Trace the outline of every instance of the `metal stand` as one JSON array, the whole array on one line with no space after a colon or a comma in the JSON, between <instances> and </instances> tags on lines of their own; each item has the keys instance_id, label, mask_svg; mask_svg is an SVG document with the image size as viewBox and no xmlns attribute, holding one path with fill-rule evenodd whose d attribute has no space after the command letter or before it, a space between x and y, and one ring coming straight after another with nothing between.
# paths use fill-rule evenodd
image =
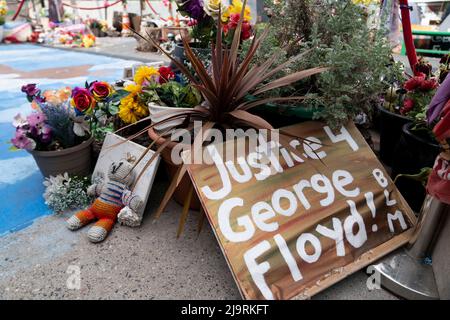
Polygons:
<instances>
[{"instance_id":1,"label":"metal stand","mask_svg":"<svg viewBox=\"0 0 450 320\"><path fill-rule=\"evenodd\" d=\"M413 237L407 247L398 250L384 259L378 264L373 267L381 274L381 283L383 287L404 298L409 299L439 299L439 294L437 288L432 266L424 263L424 258L428 256L431 252L438 228L440 219L442 215L449 211L449 205L443 203L429 195L425 199Z\"/></svg>"}]
</instances>

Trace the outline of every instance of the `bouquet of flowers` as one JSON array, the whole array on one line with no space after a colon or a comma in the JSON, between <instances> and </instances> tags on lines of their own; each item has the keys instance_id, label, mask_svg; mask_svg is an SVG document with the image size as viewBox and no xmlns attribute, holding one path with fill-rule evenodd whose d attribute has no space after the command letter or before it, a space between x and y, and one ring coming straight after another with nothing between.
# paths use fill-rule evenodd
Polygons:
<instances>
[{"instance_id":1,"label":"bouquet of flowers","mask_svg":"<svg viewBox=\"0 0 450 320\"><path fill-rule=\"evenodd\" d=\"M71 100L71 104L78 115L83 116L89 125L89 129L96 141L103 141L107 133L117 130L117 119L119 112L119 107L122 98L128 94L128 92L124 90L116 90L109 83L102 81L95 81L91 83L85 82L85 88L77 87L72 91Z\"/></svg>"},{"instance_id":2,"label":"bouquet of flowers","mask_svg":"<svg viewBox=\"0 0 450 320\"><path fill-rule=\"evenodd\" d=\"M87 189L90 184L90 180L86 177L69 176L69 174L66 173L55 176L51 176L45 179L43 183L46 188L43 195L45 202L51 209L57 213L63 212L67 210L81 209L87 207L92 201L92 197L87 194Z\"/></svg>"},{"instance_id":3,"label":"bouquet of flowers","mask_svg":"<svg viewBox=\"0 0 450 320\"><path fill-rule=\"evenodd\" d=\"M201 47L207 48L217 32L217 19L222 19L223 32L225 37L223 38L227 43L231 43L233 35L241 15L243 4L241 0L233 0L231 5L225 6L221 0L176 0L178 6L178 10L182 15L191 18L188 24L191 28L191 36L199 42ZM252 20L250 7L246 6L244 13L244 19L241 34L241 40L248 40L252 34L252 27L250 21ZM219 18L219 12L221 15Z\"/></svg>"},{"instance_id":4,"label":"bouquet of flowers","mask_svg":"<svg viewBox=\"0 0 450 320\"><path fill-rule=\"evenodd\" d=\"M424 122L426 110L439 85L437 78L432 74L432 66L421 57L417 66L416 67L418 74L411 77L402 84L400 88L393 86L389 88L387 93L385 96L384 107L389 111L409 117L418 122Z\"/></svg>"},{"instance_id":5,"label":"bouquet of flowers","mask_svg":"<svg viewBox=\"0 0 450 320\"><path fill-rule=\"evenodd\" d=\"M149 115L148 103L153 102L165 106L183 108L195 107L202 101L200 93L193 87L187 84L182 83L182 80L168 67L163 66L158 69L150 66L140 66L137 70L134 76L133 82L125 86L125 91L129 93L121 99L119 110L119 117L125 123L130 124L138 121Z\"/></svg>"},{"instance_id":6,"label":"bouquet of flowers","mask_svg":"<svg viewBox=\"0 0 450 320\"><path fill-rule=\"evenodd\" d=\"M112 132L114 128L107 126L107 119L117 112L117 106L114 113L114 107L115 99L120 96L107 82L93 81L84 88L76 87L72 89L68 87L57 90L48 90L43 92L34 84L29 84L22 87L22 91L26 94L33 110L31 114L24 118L21 114L15 116L13 123L16 129L15 136L10 140L15 148L29 150L51 151L69 148L77 145L86 140L92 135L100 139L105 136L108 127Z\"/></svg>"}]
</instances>

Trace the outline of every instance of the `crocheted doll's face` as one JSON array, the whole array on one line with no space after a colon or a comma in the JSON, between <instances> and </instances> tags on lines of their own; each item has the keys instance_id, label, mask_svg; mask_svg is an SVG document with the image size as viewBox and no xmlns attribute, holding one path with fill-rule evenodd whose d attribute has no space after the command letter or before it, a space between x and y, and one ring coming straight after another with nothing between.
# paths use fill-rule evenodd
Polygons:
<instances>
[{"instance_id":1,"label":"crocheted doll's face","mask_svg":"<svg viewBox=\"0 0 450 320\"><path fill-rule=\"evenodd\" d=\"M134 180L135 176L134 177L134 172L129 173L132 169L133 165L127 161L125 160L120 160L120 161L112 163L108 171L108 178L113 181L117 181L126 184L127 186L131 185Z\"/></svg>"}]
</instances>

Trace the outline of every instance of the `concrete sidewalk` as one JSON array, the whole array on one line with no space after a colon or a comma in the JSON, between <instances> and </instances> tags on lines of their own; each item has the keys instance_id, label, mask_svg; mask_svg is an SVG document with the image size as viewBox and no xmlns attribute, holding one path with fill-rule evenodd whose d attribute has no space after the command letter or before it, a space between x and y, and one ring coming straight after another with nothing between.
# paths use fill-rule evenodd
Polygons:
<instances>
[{"instance_id":1,"label":"concrete sidewalk","mask_svg":"<svg viewBox=\"0 0 450 320\"><path fill-rule=\"evenodd\" d=\"M26 229L0 238L0 299L202 299L240 299L239 292L216 240L207 221L199 236L197 236L198 212L190 212L184 233L177 240L176 232L182 207L172 201L159 220L155 221L151 215L158 205L167 186L167 182L159 175L151 194L142 227L132 228L116 225L111 235L101 244L92 244L87 239L86 228L74 233L65 228L65 219L69 214L62 216L50 216L38 219L34 224ZM383 289L370 291L366 287L367 275L360 271L316 296L312 299L397 299L392 295ZM79 290L68 290L67 282L71 274L78 267L80 271L81 285Z\"/></svg>"},{"instance_id":2,"label":"concrete sidewalk","mask_svg":"<svg viewBox=\"0 0 450 320\"><path fill-rule=\"evenodd\" d=\"M169 60L164 54L152 52L141 52L136 50L137 40L132 37L100 37L96 39L96 46L89 48L81 48L75 47L73 48L62 45L44 45L42 46L65 50L96 54L116 58L146 62L153 62L162 61L168 64Z\"/></svg>"}]
</instances>

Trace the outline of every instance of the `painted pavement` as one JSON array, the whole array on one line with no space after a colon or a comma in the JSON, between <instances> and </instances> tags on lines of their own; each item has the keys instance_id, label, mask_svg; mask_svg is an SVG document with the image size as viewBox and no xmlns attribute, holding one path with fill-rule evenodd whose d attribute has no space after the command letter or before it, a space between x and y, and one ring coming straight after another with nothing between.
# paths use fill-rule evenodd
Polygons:
<instances>
[{"instance_id":1,"label":"painted pavement","mask_svg":"<svg viewBox=\"0 0 450 320\"><path fill-rule=\"evenodd\" d=\"M134 64L137 62L84 53L67 51L31 45L0 45L0 193L2 197L0 208L0 235L21 229L29 225L38 217L51 213L42 196L44 190L43 177L39 171L31 155L24 151L10 151L10 141L15 129L11 123L13 117L19 112L25 115L31 112L30 106L21 90L21 86L28 83L37 83L42 90L55 89L67 86L83 86L85 81L102 80L112 82L121 78L123 73L123 68Z\"/></svg>"}]
</instances>

